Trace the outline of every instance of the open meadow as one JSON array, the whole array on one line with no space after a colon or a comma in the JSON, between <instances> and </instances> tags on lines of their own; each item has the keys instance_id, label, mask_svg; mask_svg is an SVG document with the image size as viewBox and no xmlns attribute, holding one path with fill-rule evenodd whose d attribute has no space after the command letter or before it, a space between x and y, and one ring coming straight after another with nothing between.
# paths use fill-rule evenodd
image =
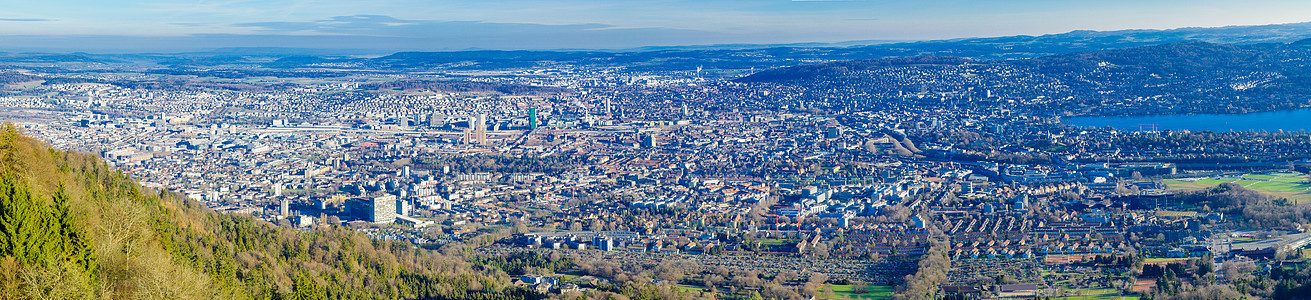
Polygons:
<instances>
[{"instance_id":1,"label":"open meadow","mask_svg":"<svg viewBox=\"0 0 1311 300\"><path fill-rule=\"evenodd\" d=\"M1311 203L1311 184L1307 183L1311 177L1305 174L1288 172L1278 172L1274 173L1232 175L1202 178L1176 179L1162 181L1171 190L1182 191L1204 189L1224 183L1234 183L1250 189L1257 190L1273 196L1286 198L1301 203Z\"/></svg>"}]
</instances>

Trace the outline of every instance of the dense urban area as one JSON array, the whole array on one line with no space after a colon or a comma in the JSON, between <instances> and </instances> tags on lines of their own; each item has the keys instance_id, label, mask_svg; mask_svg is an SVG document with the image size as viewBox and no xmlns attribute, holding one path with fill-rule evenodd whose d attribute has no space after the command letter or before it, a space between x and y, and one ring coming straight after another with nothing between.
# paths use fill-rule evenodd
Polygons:
<instances>
[{"instance_id":1,"label":"dense urban area","mask_svg":"<svg viewBox=\"0 0 1311 300\"><path fill-rule=\"evenodd\" d=\"M1238 46L1186 43L997 61L935 56L865 60L747 61L739 68L633 62L590 63L548 58L503 62L471 55L442 61L440 54L409 53L370 59L240 56L169 57L171 68L129 57L110 59L74 55L28 56L9 54L0 69L0 117L53 149L91 153L149 190L171 192L220 213L310 234L348 229L373 239L464 259L532 297L788 299L928 299L1084 297L1079 299L1305 298L1311 291L1311 232L1311 132L1158 130L1149 124L1096 128L1072 126L1061 121L1070 117L1173 113L1235 113L1306 108L1308 104L1302 61L1276 66L1262 62L1205 73L1223 60L1306 58L1311 47L1303 42ZM283 288L298 291L307 280L293 276ZM468 290L493 290L474 280Z\"/></svg>"}]
</instances>

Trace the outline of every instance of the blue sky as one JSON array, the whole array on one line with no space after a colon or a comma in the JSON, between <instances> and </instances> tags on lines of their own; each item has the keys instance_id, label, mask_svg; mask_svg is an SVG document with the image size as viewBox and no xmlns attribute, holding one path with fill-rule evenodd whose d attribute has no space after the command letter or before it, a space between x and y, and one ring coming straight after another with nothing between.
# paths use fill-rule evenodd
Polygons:
<instances>
[{"instance_id":1,"label":"blue sky","mask_svg":"<svg viewBox=\"0 0 1311 300\"><path fill-rule=\"evenodd\" d=\"M76 39L116 40L125 45L195 39L214 44L230 43L234 46L283 46L278 41L328 41L343 46L452 49L473 48L620 48L645 46L756 43L831 42L857 40L920 40L1057 33L1077 30L1155 29L1286 23L1311 21L1311 1L1269 0L1231 1L1195 0L1080 1L1070 0L728 0L597 1L591 0L542 1L504 0L119 0L66 1L10 0L0 7L0 35L23 47L41 40L54 43Z\"/></svg>"}]
</instances>

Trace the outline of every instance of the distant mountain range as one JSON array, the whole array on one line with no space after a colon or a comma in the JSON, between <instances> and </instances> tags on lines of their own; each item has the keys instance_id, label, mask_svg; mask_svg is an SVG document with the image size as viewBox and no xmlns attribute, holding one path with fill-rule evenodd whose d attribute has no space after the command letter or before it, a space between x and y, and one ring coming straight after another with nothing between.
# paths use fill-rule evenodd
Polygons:
<instances>
[{"instance_id":1,"label":"distant mountain range","mask_svg":"<svg viewBox=\"0 0 1311 300\"><path fill-rule=\"evenodd\" d=\"M989 60L1032 58L1060 54L1118 49L1190 41L1237 45L1261 43L1281 43L1311 38L1311 23L1158 30L1083 31L1037 36L1017 36L913 42L868 41L865 45L833 44L757 45L729 45L674 47L668 48L651 47L629 51L470 51L446 52L403 52L369 61L380 66L395 67L439 67L457 62L462 63L462 68L492 68L529 66L542 62L565 62L579 64L598 64L629 65L640 68L659 68L681 70L694 69L698 66L713 69L739 69L779 67L810 62L924 56L950 56Z\"/></svg>"},{"instance_id":2,"label":"distant mountain range","mask_svg":"<svg viewBox=\"0 0 1311 300\"><path fill-rule=\"evenodd\" d=\"M900 56L943 55L986 59L1009 58L1026 58L1068 53L1107 50L1190 41L1198 41L1221 44L1285 43L1311 38L1311 22L1301 23L1247 26L1207 27L1195 27L1164 30L1074 31L1066 33L1035 36L1012 36L988 38L977 38L871 45L864 48L885 49L893 52L902 51Z\"/></svg>"},{"instance_id":3,"label":"distant mountain range","mask_svg":"<svg viewBox=\"0 0 1311 300\"><path fill-rule=\"evenodd\" d=\"M23 52L19 53L0 53L0 62L91 62L116 63L145 61L173 68L212 67L216 65L269 68L306 68L328 63L348 63L381 68L477 69L520 68L566 63L581 65L622 66L643 70L690 70L700 66L706 69L748 70L752 68L772 68L827 61L923 56L951 56L985 60L1033 58L1059 54L1107 50L1189 41L1239 45L1262 43L1285 43L1311 37L1311 22L1287 24L1158 30L1084 31L1036 36L1016 36L911 42L877 41L858 41L835 43L811 43L768 45L737 44L692 46L647 47L622 50L590 50L522 51L484 50L429 52L403 52L387 55L368 49L321 49L265 47L233 47L200 52L139 54L91 54L83 53L61 54Z\"/></svg>"}]
</instances>

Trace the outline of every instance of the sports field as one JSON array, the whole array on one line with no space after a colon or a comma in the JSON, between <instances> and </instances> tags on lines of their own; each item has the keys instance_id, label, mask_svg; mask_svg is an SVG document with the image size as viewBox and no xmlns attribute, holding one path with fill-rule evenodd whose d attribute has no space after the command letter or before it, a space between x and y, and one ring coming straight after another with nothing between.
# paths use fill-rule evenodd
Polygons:
<instances>
[{"instance_id":1,"label":"sports field","mask_svg":"<svg viewBox=\"0 0 1311 300\"><path fill-rule=\"evenodd\" d=\"M890 299L893 293L893 287L891 286L876 285L868 286L868 293L858 293L855 291L856 285L827 285L833 288L834 294L834 298L841 299Z\"/></svg>"},{"instance_id":2,"label":"sports field","mask_svg":"<svg viewBox=\"0 0 1311 300\"><path fill-rule=\"evenodd\" d=\"M1235 183L1250 189L1258 190L1277 197L1284 197L1302 203L1311 203L1311 184L1306 184L1311 177L1305 174L1285 172L1277 173L1248 174L1203 178L1179 179L1162 181L1172 190L1192 190L1209 188L1224 183Z\"/></svg>"}]
</instances>

